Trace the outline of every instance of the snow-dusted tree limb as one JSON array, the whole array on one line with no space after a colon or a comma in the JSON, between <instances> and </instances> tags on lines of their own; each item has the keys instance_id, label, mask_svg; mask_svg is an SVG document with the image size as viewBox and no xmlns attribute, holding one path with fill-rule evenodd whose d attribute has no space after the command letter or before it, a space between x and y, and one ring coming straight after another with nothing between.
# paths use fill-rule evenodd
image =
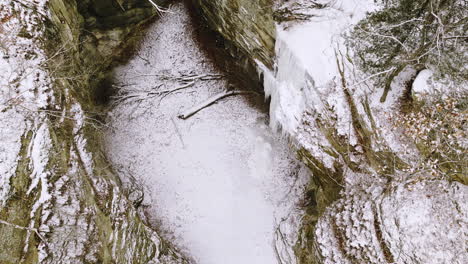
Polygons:
<instances>
[{"instance_id":1,"label":"snow-dusted tree limb","mask_svg":"<svg viewBox=\"0 0 468 264\"><path fill-rule=\"evenodd\" d=\"M178 116L178 118L183 119L187 119L203 109L211 105L224 98L231 96L245 94L252 94L256 92L248 91L226 91L215 95L196 105L187 110Z\"/></svg>"},{"instance_id":2,"label":"snow-dusted tree limb","mask_svg":"<svg viewBox=\"0 0 468 264\"><path fill-rule=\"evenodd\" d=\"M225 76L218 74L203 74L199 75L191 75L183 76L173 79L177 81L182 81L184 82L201 80L203 81L212 80L216 80L220 79Z\"/></svg>"},{"instance_id":3,"label":"snow-dusted tree limb","mask_svg":"<svg viewBox=\"0 0 468 264\"><path fill-rule=\"evenodd\" d=\"M467 78L463 67L467 57L466 46L463 41L466 34L466 19L467 15L466 2L462 0L442 1L435 0L417 1L387 0L388 7L370 14L367 18L359 22L353 31L349 40L355 50L356 61L365 71L374 74L392 69L378 78L378 85L385 89L379 101L384 102L391 88L392 81L408 66L417 70L426 67L431 66L438 77L450 76L454 81L461 83Z\"/></svg>"},{"instance_id":4,"label":"snow-dusted tree limb","mask_svg":"<svg viewBox=\"0 0 468 264\"><path fill-rule=\"evenodd\" d=\"M167 90L155 91L153 90L145 91L125 92L121 94L114 96L113 96L115 105L116 104L118 104L128 100L133 99L137 101L139 101L157 96L162 96L163 98L168 95L169 95L174 92L181 90L186 89L193 86L195 82L191 82L187 83L172 89ZM162 86L162 84L159 85L155 87L158 88Z\"/></svg>"},{"instance_id":5,"label":"snow-dusted tree limb","mask_svg":"<svg viewBox=\"0 0 468 264\"><path fill-rule=\"evenodd\" d=\"M6 221L0 220L0 224L2 224L13 227L17 229L25 230L34 232L45 244L45 240L44 238L39 232L36 228L32 228L21 226L11 223L10 223Z\"/></svg>"},{"instance_id":6,"label":"snow-dusted tree limb","mask_svg":"<svg viewBox=\"0 0 468 264\"><path fill-rule=\"evenodd\" d=\"M118 95L113 96L114 104L118 104L129 100L140 101L158 96L160 96L161 100L165 97L175 92L192 87L196 82L200 81L204 81L219 80L224 75L207 73L205 74L195 74L175 76L171 75L141 75L135 76L132 78L141 77L157 77L164 82L161 83L149 89L143 90L121 90ZM166 85L165 81L170 82L177 82L181 85L172 89L158 90L161 87ZM120 88L131 85L119 85L115 87Z\"/></svg>"},{"instance_id":7,"label":"snow-dusted tree limb","mask_svg":"<svg viewBox=\"0 0 468 264\"><path fill-rule=\"evenodd\" d=\"M167 81L189 82L194 81L200 80L204 81L211 80L216 80L220 79L225 76L218 74L207 73L205 74L183 74L179 76L177 76L166 74L145 74L133 76L128 79L130 79L140 77L157 77L162 80Z\"/></svg>"},{"instance_id":8,"label":"snow-dusted tree limb","mask_svg":"<svg viewBox=\"0 0 468 264\"><path fill-rule=\"evenodd\" d=\"M154 7L157 11L160 14L164 13L168 13L169 12L168 10L163 8L158 5L153 1L152 0L148 0Z\"/></svg>"},{"instance_id":9,"label":"snow-dusted tree limb","mask_svg":"<svg viewBox=\"0 0 468 264\"><path fill-rule=\"evenodd\" d=\"M373 74L367 77L366 78L356 82L348 86L351 87L349 88L357 86L375 77L385 74L394 70L394 67L391 68L374 74Z\"/></svg>"},{"instance_id":10,"label":"snow-dusted tree limb","mask_svg":"<svg viewBox=\"0 0 468 264\"><path fill-rule=\"evenodd\" d=\"M364 29L361 27L357 26L357 28L364 32L368 34L374 35L382 38L386 38L390 39L394 41L400 45L404 48L406 52L409 52L409 48L401 41L399 39L392 35L387 35L378 33L378 31L368 31ZM410 21L404 21L406 22L404 23L408 22ZM413 20L412 20L411 21L415 21Z\"/></svg>"}]
</instances>

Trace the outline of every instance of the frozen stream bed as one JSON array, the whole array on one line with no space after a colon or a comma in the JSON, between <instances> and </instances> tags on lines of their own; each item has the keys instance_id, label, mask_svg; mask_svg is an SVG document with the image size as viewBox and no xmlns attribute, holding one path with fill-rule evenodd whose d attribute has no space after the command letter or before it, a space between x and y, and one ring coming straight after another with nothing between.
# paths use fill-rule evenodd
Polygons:
<instances>
[{"instance_id":1,"label":"frozen stream bed","mask_svg":"<svg viewBox=\"0 0 468 264\"><path fill-rule=\"evenodd\" d=\"M109 114L109 128L106 133L106 147L110 160L123 175L135 177L144 188L145 193L143 204L152 224L163 232L167 238L199 264L268 264L277 263L278 255L288 255L289 241L278 241L277 225L287 218L288 222L282 229L285 237L293 237L296 228L292 214L298 214L297 204L304 182L307 177L305 169L300 166L293 153L289 152L288 142L272 133L268 125L267 107L262 95L250 94L227 97L186 120L176 118L180 113L215 94L225 91L231 84L214 65L195 39L195 28L184 4L178 4L150 27L137 54L125 65L115 69L115 84L119 86L121 98L114 100L115 106ZM169 93L163 92L178 88L182 89Z\"/></svg>"}]
</instances>

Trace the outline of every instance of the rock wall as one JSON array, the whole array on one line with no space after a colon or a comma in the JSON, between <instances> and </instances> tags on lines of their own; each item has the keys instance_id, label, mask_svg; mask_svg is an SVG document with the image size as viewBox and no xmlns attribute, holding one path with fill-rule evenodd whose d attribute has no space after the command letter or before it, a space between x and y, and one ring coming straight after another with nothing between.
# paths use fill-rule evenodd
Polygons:
<instances>
[{"instance_id":1,"label":"rock wall","mask_svg":"<svg viewBox=\"0 0 468 264\"><path fill-rule=\"evenodd\" d=\"M239 60L245 60L244 64L250 64L256 66L255 59L270 67L273 66L275 35L274 23L272 13L272 0L219 0L215 1L203 0L192 0L198 11L202 13L209 25L215 30L221 34L232 48L236 48L237 52L233 51L233 55Z\"/></svg>"},{"instance_id":2,"label":"rock wall","mask_svg":"<svg viewBox=\"0 0 468 264\"><path fill-rule=\"evenodd\" d=\"M100 128L103 124L99 113L103 108L98 97L103 88L101 81L114 60L133 43L134 33L142 30L143 23L154 17L155 13L145 1L132 0L126 1L93 1L52 0L48 1L0 1L1 72L0 138L0 263L186 263L184 259L152 229L148 227L137 209L139 198L142 194L134 183L122 183L107 161L100 147Z\"/></svg>"}]
</instances>

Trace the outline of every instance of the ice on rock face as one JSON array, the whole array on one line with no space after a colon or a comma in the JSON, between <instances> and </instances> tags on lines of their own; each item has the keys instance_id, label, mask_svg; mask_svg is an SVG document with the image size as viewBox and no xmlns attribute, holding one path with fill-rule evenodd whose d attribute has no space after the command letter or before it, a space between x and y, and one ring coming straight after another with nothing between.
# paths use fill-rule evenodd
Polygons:
<instances>
[{"instance_id":1,"label":"ice on rock face","mask_svg":"<svg viewBox=\"0 0 468 264\"><path fill-rule=\"evenodd\" d=\"M277 56L277 63L275 72L272 72L258 62L264 74L264 87L266 96L271 97L270 112L270 126L275 130L281 128L288 132L293 132L297 127L301 118L306 102L305 98L309 93L307 89L309 89L306 83L306 72L300 61L293 54L285 41L278 40L276 48Z\"/></svg>"},{"instance_id":2,"label":"ice on rock face","mask_svg":"<svg viewBox=\"0 0 468 264\"><path fill-rule=\"evenodd\" d=\"M366 12L376 9L373 1L334 1L332 6L328 8L307 11L316 16L309 21L286 28L277 24L276 43L275 47L276 59L275 67L272 71L257 61L259 72L263 72L265 95L271 97L270 113L271 127L276 128L281 127L286 134L294 134L297 130L305 110L310 107L319 108L321 103L318 101L319 93L327 95L327 89L329 85L339 75L336 62L336 55L342 52L346 55L343 34L365 16Z\"/></svg>"},{"instance_id":3,"label":"ice on rock face","mask_svg":"<svg viewBox=\"0 0 468 264\"><path fill-rule=\"evenodd\" d=\"M337 56L341 53L346 55L343 34L365 16L366 12L375 9L374 3L370 1L333 1L332 5L322 9L314 9L304 10L312 15L310 21L285 26L276 24L275 64L273 69L269 69L257 60L258 70L263 76L265 95L271 98L270 107L270 126L275 130L281 129L284 134L291 136L298 145L305 148L325 163L327 167L332 168L333 158L321 150L323 146L329 147L325 137L314 123L316 118L321 115L333 118L336 122L335 126L339 135L344 135L349 138L352 145L358 143L355 134L350 127L351 116L349 107L342 89L337 83L340 83L337 65Z\"/></svg>"}]
</instances>

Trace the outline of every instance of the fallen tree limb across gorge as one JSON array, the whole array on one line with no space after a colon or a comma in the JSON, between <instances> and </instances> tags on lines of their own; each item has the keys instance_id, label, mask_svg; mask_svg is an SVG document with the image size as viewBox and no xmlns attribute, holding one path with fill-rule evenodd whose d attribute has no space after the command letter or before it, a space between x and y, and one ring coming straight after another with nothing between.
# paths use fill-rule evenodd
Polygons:
<instances>
[{"instance_id":1,"label":"fallen tree limb across gorge","mask_svg":"<svg viewBox=\"0 0 468 264\"><path fill-rule=\"evenodd\" d=\"M211 105L224 98L231 96L245 94L256 94L255 92L251 91L226 91L215 95L196 105L183 112L182 114L178 115L178 118L183 119L187 119L203 109Z\"/></svg>"}]
</instances>

